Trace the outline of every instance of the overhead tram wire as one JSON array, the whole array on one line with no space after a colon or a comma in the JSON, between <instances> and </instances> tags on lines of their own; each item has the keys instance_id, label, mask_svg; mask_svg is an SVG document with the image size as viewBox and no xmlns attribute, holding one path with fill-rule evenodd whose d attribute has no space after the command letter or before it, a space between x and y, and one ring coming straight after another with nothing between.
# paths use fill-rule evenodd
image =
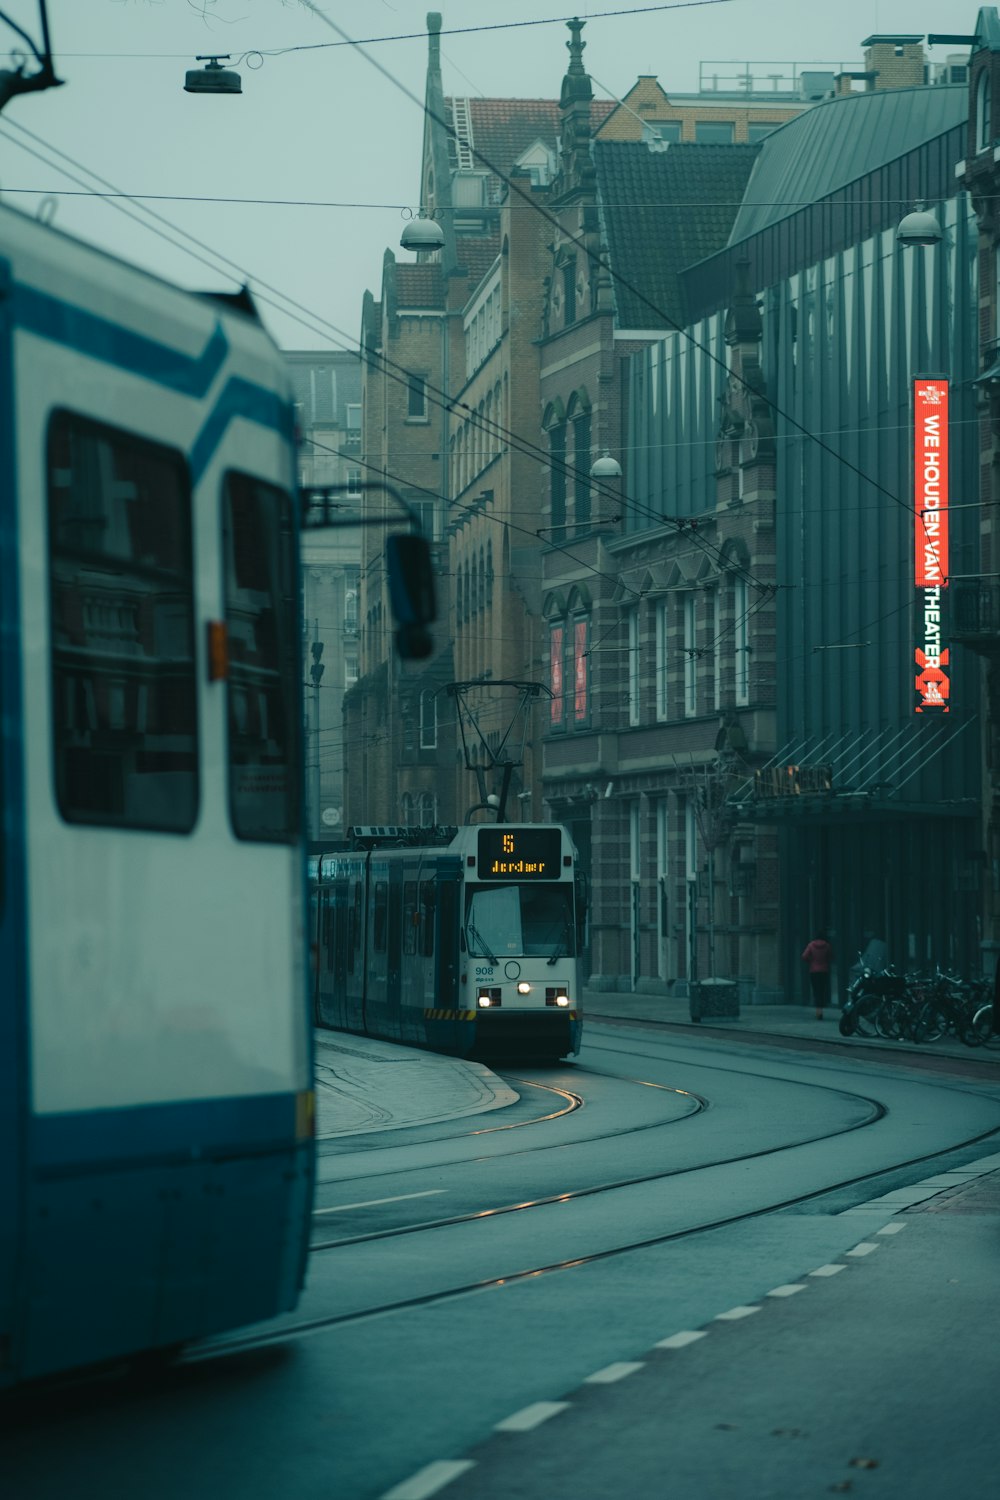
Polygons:
<instances>
[{"instance_id":1,"label":"overhead tram wire","mask_svg":"<svg viewBox=\"0 0 1000 1500\"><path fill-rule=\"evenodd\" d=\"M352 352L349 336L332 323L299 304L276 288L269 288L267 283L257 282L244 268L202 242L188 232L179 229L153 210L143 209L144 213L164 224L171 234L166 234L134 213L130 213L123 203L112 201L112 205L142 227L158 235L171 245L189 255L211 270L213 274L236 275L271 290L280 301L276 302L271 298L260 298L283 314L292 318L314 332L322 331L320 324L333 331L339 340L347 342L341 345ZM507 436L515 447L526 455L536 457L548 466L552 465L550 455L536 445L531 444L500 424L492 423L483 423L484 429ZM591 564L570 553L566 544L550 543L555 549L561 551L593 576L603 577L608 581L622 584L639 601L645 596L641 590L635 590L621 579L605 574ZM78 170L86 173L97 181L107 183L99 174L77 162L57 147L50 145L18 122L10 121L20 131L57 156L70 163ZM745 569L728 567L727 571L739 576L743 576L750 585L759 591L760 603L745 611L743 618L747 618L772 597L776 586L759 582ZM637 515L645 512L648 518L661 521L668 520L662 514L629 502L622 497L604 489L600 484L594 484L595 490L614 503L629 506ZM0 128L0 135L49 166L54 165L38 152L7 134ZM457 497L452 500L422 486L416 486L431 498L442 499L449 508L456 506L467 509ZM388 361L382 356L382 361L386 368L386 374L399 383L408 378L408 372L400 366L396 366L400 373L396 375L391 368L394 362ZM718 561L724 561L719 549L713 549L705 538L692 534L702 550L711 557L714 550ZM211 255L218 264L214 264L190 248L183 240L188 240ZM453 404L444 393L439 393L443 399L434 402L441 408L453 409ZM562 464L566 477L574 477L578 472L573 465ZM527 534L534 534L512 522L503 523L497 518L490 519L497 519L497 523L509 525L513 529L523 530ZM308 316L303 317L281 306L282 302ZM735 621L721 633L720 639L736 627ZM380 473L376 466L363 461L365 467ZM56 164L56 169L68 176L72 175ZM389 475L399 482L405 482L401 476ZM172 237L175 233L182 236L182 240L178 241ZM129 195L119 194L123 198L127 199ZM79 177L71 180L80 181Z\"/></svg>"},{"instance_id":2,"label":"overhead tram wire","mask_svg":"<svg viewBox=\"0 0 1000 1500\"><path fill-rule=\"evenodd\" d=\"M300 52L331 50L346 46L370 45L413 40L425 40L430 33L423 31L376 36L336 42L295 44L287 47L245 50L238 55L237 61L253 56L274 57ZM670 3L635 6L593 13L587 19L613 19L629 16L690 9L734 3L734 0L674 0ZM474 26L442 28L439 35L453 36L564 24L577 17L567 15L519 21L487 23ZM54 55L59 58L139 58L186 57L187 53L118 53L96 52L59 52Z\"/></svg>"},{"instance_id":3,"label":"overhead tram wire","mask_svg":"<svg viewBox=\"0 0 1000 1500\"><path fill-rule=\"evenodd\" d=\"M848 470L916 519L918 514L915 507L865 473L862 469L817 436L784 409L771 397L754 390L746 379L734 371L707 346L703 344L624 276L612 269L599 253L590 249L582 236L567 229L554 213L533 199L516 181L505 173L476 146L466 141L464 146L479 163L496 176L527 205L531 207L597 266L659 317L663 318L669 327L756 398L764 400L771 410ZM360 44L354 42L357 52L423 112L442 128L451 141L458 142L454 125L431 109ZM313 0L301 0L302 4L349 44L352 40L339 24L317 8Z\"/></svg>"},{"instance_id":4,"label":"overhead tram wire","mask_svg":"<svg viewBox=\"0 0 1000 1500\"><path fill-rule=\"evenodd\" d=\"M141 227L156 234L174 247L189 255L214 273L233 276L233 271L246 282L253 282L255 287L263 287L274 294L271 298L261 297L268 305L314 332L322 332L324 327L333 331L342 348L349 352L355 352L348 335L335 325L298 303L287 295L252 276L228 257L206 245L188 232L176 227L153 210L143 209L146 214L164 224L171 233L167 234L129 210L118 198L135 203L130 196L114 189L114 198L110 199L111 205L117 208ZM551 468L551 456L542 449L522 438L512 431L494 422L483 422L483 430L507 436L512 445L526 456L536 457L547 466ZM737 567L727 566L726 571L743 578L760 593L760 599L745 611L742 619L748 619L768 602L776 592L776 585L763 583L754 579L748 571ZM631 508L637 514L645 514L647 518L666 523L683 524L658 512L632 502L594 482L586 475L589 481L597 492L613 503ZM43 147L69 163L78 171L85 172L96 180L110 186L98 173L76 161L60 149L43 140L18 122L12 120L7 122ZM565 544L549 543L557 550L561 551L592 575L602 577L607 581L622 583L638 601L646 595L640 590L636 590L618 578L614 578L569 552ZM78 182L66 169L48 160L38 152L12 136L0 126L0 136L42 162ZM706 539L699 536L693 528L689 528L693 537L707 555L711 556L714 550L718 561L725 561L720 549L711 549ZM400 373L396 374L390 367L393 363L380 356L386 367L386 373L398 383L408 380L409 373L401 366L395 366ZM447 506L462 505L457 498L452 500L422 486L409 486L418 489L435 499L442 499ZM441 409L454 410L454 402L442 392L442 399L435 402ZM562 464L566 477L574 477L583 472L568 464ZM503 522L496 518L498 523L531 535L538 535L512 522ZM722 631L716 639L720 640L733 631L739 621L735 621ZM191 248L194 244L214 258L216 265ZM362 460L364 467L380 472L377 467ZM410 483L399 476L389 475L399 482ZM173 239L172 234L182 235L182 240ZM87 193L93 195L84 184L80 184ZM802 429L805 436L812 436L806 430ZM289 308L299 309L290 313ZM697 648L706 651L711 648ZM280 305L287 302L287 307ZM192 242L187 245L184 240ZM272 297L279 298L277 302Z\"/></svg>"},{"instance_id":5,"label":"overhead tram wire","mask_svg":"<svg viewBox=\"0 0 1000 1500\"><path fill-rule=\"evenodd\" d=\"M185 230L180 229L155 210L139 205L117 190L109 204L139 225L186 253L213 272L252 283L258 299L315 332L330 336L330 330L346 351L356 352L349 335L334 324L262 280L254 277L243 267ZM602 498L647 519L690 530L699 548L717 564L725 562L721 550L695 531L696 522L670 517L618 494L564 460L559 466L568 479L584 478ZM477 412L430 382L424 387L434 405L444 411L464 411L481 430L503 438L524 456L536 459L547 467L552 467L551 455L541 447L494 420L480 420ZM104 185L113 186L96 171L83 165L18 122L7 122L42 147ZM14 138L0 126L0 135L29 154L79 183L81 179L63 167L46 160L41 152ZM410 372L381 353L374 358L384 369L387 376L402 385L408 384ZM743 576L752 588L768 593L772 586L757 580L748 570L728 562L727 571ZM214 265L183 242L187 240L218 262ZM152 225L128 208L128 202L157 223ZM581 560L573 558L598 577L599 571ZM450 507L460 502L439 496ZM165 233L155 225L163 224L170 233ZM566 550L553 542L556 550ZM632 593L642 597L626 584Z\"/></svg>"},{"instance_id":6,"label":"overhead tram wire","mask_svg":"<svg viewBox=\"0 0 1000 1500\"><path fill-rule=\"evenodd\" d=\"M331 331L344 349L355 352L349 336L344 331L261 279L254 277L241 266L188 232L180 229L154 210L135 204L141 211L167 228L168 234L144 220L125 205L133 200L122 194L123 202L112 198L110 205L139 225L186 253L213 272L252 283L258 299L314 332ZM425 389L436 406L445 411L463 410L484 431L503 437L518 451L551 467L551 455L537 445L493 420L480 422L477 412L428 382ZM568 462L559 465L568 478L584 477L603 498L665 524L683 524L606 489ZM15 128L74 167L76 171L86 173L99 182L108 183L100 174L78 162L60 149L43 140L18 122L9 121ZM379 354L376 358L389 377L404 385L408 384L410 371ZM49 166L54 165L36 150L13 137L0 126L0 136ZM173 236L178 234L215 259L216 265ZM753 588L765 588L745 570L733 569L742 573ZM699 545L710 556L712 545L705 538L699 538ZM56 169L78 182L82 180L56 164ZM449 506L457 502L441 497ZM263 295L260 288L272 295Z\"/></svg>"}]
</instances>

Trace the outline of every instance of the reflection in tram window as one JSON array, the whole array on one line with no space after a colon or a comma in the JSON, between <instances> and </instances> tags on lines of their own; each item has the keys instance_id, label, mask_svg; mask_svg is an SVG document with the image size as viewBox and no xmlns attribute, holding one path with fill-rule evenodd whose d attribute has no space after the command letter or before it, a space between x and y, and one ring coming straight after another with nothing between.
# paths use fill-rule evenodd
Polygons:
<instances>
[{"instance_id":1,"label":"reflection in tram window","mask_svg":"<svg viewBox=\"0 0 1000 1500\"><path fill-rule=\"evenodd\" d=\"M572 888L567 885L530 886L513 884L469 889L466 922L467 939L470 953L492 959L514 956L570 956L575 952L572 913Z\"/></svg>"},{"instance_id":2,"label":"reflection in tram window","mask_svg":"<svg viewBox=\"0 0 1000 1500\"><path fill-rule=\"evenodd\" d=\"M58 807L67 821L186 833L193 828L198 808L198 781L190 490L185 461L176 451L61 410L53 415L48 432L48 491L54 765Z\"/></svg>"},{"instance_id":3,"label":"reflection in tram window","mask_svg":"<svg viewBox=\"0 0 1000 1500\"><path fill-rule=\"evenodd\" d=\"M290 501L282 491L245 475L229 473L225 480L224 536L226 565L226 615L229 652L228 710L231 817L238 838L289 843L299 835L297 779L298 732L294 542Z\"/></svg>"}]
</instances>

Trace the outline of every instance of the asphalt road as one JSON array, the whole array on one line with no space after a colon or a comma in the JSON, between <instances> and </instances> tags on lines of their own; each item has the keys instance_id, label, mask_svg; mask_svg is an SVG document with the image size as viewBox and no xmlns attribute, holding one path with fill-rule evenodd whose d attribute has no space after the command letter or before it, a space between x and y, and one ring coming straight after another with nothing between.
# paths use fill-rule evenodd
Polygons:
<instances>
[{"instance_id":1,"label":"asphalt road","mask_svg":"<svg viewBox=\"0 0 1000 1500\"><path fill-rule=\"evenodd\" d=\"M297 1313L188 1359L155 1385L116 1380L20 1399L10 1408L0 1454L5 1493L44 1500L142 1494L148 1500L225 1495L417 1500L427 1495L540 1497L697 1493L707 1497L827 1494L838 1483L905 1500L940 1494L940 1465L905 1458L954 1453L961 1438L982 1481L997 1469L989 1438L998 1370L982 1293L994 1278L1000 1220L989 1212L932 1214L920 1208L980 1178L1000 1140L1000 1085L957 1076L925 1078L885 1061L804 1053L592 1024L576 1066L503 1075L520 1099L502 1109L323 1143L309 1286ZM936 1186L942 1167L966 1170Z\"/></svg>"}]
</instances>

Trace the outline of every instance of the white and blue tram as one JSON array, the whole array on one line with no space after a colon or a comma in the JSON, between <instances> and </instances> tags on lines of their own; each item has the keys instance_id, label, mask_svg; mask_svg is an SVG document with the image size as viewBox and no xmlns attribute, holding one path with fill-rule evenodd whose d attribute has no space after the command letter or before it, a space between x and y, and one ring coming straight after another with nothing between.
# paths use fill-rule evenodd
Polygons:
<instances>
[{"instance_id":1,"label":"white and blue tram","mask_svg":"<svg viewBox=\"0 0 1000 1500\"><path fill-rule=\"evenodd\" d=\"M293 1307L303 1281L313 1180L311 1019L308 1013L305 862L301 809L301 668L293 416L284 361L245 299L213 299L184 292L8 209L0 209L0 830L0 1384L173 1345Z\"/></svg>"},{"instance_id":2,"label":"white and blue tram","mask_svg":"<svg viewBox=\"0 0 1000 1500\"><path fill-rule=\"evenodd\" d=\"M560 1057L580 1051L582 1024L578 966L585 916L585 884L569 834L560 824L498 824L432 829L352 828L352 848L313 859L311 868L315 1014L318 1025L426 1046L460 1055Z\"/></svg>"}]
</instances>

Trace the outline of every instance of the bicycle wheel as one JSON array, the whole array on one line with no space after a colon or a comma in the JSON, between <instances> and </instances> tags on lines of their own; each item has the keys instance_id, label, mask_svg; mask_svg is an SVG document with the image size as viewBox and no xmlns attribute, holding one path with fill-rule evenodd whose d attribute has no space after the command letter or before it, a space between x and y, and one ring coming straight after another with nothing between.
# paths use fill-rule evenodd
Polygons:
<instances>
[{"instance_id":1,"label":"bicycle wheel","mask_svg":"<svg viewBox=\"0 0 1000 1500\"><path fill-rule=\"evenodd\" d=\"M917 1006L911 1025L912 1039L920 1043L934 1042L943 1035L945 1024L940 1012L932 1002L924 1001Z\"/></svg>"},{"instance_id":2,"label":"bicycle wheel","mask_svg":"<svg viewBox=\"0 0 1000 1500\"><path fill-rule=\"evenodd\" d=\"M991 1001L980 1006L974 1013L971 1024L972 1029L979 1039L979 1044L995 1048L1000 1047L1000 1033L993 1032L993 1005Z\"/></svg>"}]
</instances>

